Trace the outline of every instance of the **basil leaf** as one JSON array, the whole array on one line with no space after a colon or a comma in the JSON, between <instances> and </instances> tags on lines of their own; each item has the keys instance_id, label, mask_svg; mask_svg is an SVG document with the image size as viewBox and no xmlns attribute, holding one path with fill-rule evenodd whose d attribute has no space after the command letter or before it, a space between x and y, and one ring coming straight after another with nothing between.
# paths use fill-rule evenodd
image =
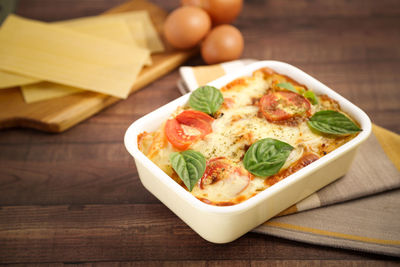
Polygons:
<instances>
[{"instance_id":1,"label":"basil leaf","mask_svg":"<svg viewBox=\"0 0 400 267\"><path fill-rule=\"evenodd\" d=\"M320 132L328 134L339 135L356 133L362 130L358 126L347 117L341 113L331 110L321 111L317 112L312 116L308 122L309 127Z\"/></svg>"},{"instance_id":2,"label":"basil leaf","mask_svg":"<svg viewBox=\"0 0 400 267\"><path fill-rule=\"evenodd\" d=\"M173 168L189 190L191 192L197 182L203 175L205 171L206 167L206 161L204 156L199 152L192 150L187 150L182 152L175 152L170 155L171 164Z\"/></svg>"},{"instance_id":3,"label":"basil leaf","mask_svg":"<svg viewBox=\"0 0 400 267\"><path fill-rule=\"evenodd\" d=\"M305 91L307 92L304 92L303 96L305 97L314 105L318 104L318 101L316 95L315 96L314 92L310 91Z\"/></svg>"},{"instance_id":4,"label":"basil leaf","mask_svg":"<svg viewBox=\"0 0 400 267\"><path fill-rule=\"evenodd\" d=\"M220 107L224 101L222 93L216 88L212 86L203 86L196 89L191 95L189 99L189 106L193 109L204 112L208 114L213 115Z\"/></svg>"},{"instance_id":5,"label":"basil leaf","mask_svg":"<svg viewBox=\"0 0 400 267\"><path fill-rule=\"evenodd\" d=\"M275 85L278 86L278 87L286 89L293 92L298 93L297 91L291 83L288 82L284 83L279 83Z\"/></svg>"},{"instance_id":6,"label":"basil leaf","mask_svg":"<svg viewBox=\"0 0 400 267\"><path fill-rule=\"evenodd\" d=\"M258 141L251 145L247 151L244 157L243 162L244 166L248 171L257 176L262 177L266 177L277 173L281 169L293 148L292 146L284 142L274 139L270 138L266 138Z\"/></svg>"}]
</instances>

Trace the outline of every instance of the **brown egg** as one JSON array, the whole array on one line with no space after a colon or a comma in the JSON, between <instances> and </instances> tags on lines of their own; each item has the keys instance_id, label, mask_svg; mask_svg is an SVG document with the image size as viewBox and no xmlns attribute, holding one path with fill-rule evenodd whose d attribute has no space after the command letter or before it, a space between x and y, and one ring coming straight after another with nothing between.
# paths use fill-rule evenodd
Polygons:
<instances>
[{"instance_id":1,"label":"brown egg","mask_svg":"<svg viewBox=\"0 0 400 267\"><path fill-rule=\"evenodd\" d=\"M233 26L229 25L221 25L214 28L206 37L202 44L201 49L201 54L204 61L208 64L214 64L222 62L227 61L238 59L241 55L243 51L244 45L244 41L242 35L238 29Z\"/></svg>"},{"instance_id":2,"label":"brown egg","mask_svg":"<svg viewBox=\"0 0 400 267\"><path fill-rule=\"evenodd\" d=\"M238 16L242 9L243 4L243 0L181 0L181 5L191 5L200 7L207 11L211 18L214 25L225 24L231 23Z\"/></svg>"},{"instance_id":3,"label":"brown egg","mask_svg":"<svg viewBox=\"0 0 400 267\"><path fill-rule=\"evenodd\" d=\"M164 25L164 33L165 37L170 44L176 48L180 49L184 49L191 48L197 45L205 36L209 31L211 27L211 21L209 15L202 9L198 7L192 6L185 6L177 9L172 12L167 18Z\"/></svg>"}]
</instances>

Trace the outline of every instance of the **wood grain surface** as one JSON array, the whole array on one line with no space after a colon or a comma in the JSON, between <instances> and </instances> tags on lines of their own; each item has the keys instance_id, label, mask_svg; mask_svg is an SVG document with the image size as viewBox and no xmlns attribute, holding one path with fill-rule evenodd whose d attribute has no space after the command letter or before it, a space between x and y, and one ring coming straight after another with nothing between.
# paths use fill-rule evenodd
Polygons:
<instances>
[{"instance_id":1,"label":"wood grain surface","mask_svg":"<svg viewBox=\"0 0 400 267\"><path fill-rule=\"evenodd\" d=\"M27 129L10 129L0 131L0 262L18 266L29 264L40 266L58 265L99 266L398 266L398 259L352 251L311 245L268 236L250 233L229 244L217 245L203 240L154 197L141 186L133 161L123 146L123 137L126 129L134 120L180 96L176 84L180 74L174 71L75 127L61 134L49 134ZM400 74L400 5L398 0L313 0L246 0L241 17L234 23L243 33L246 45L243 58L270 59L285 61L302 69L338 92L366 111L375 123L400 134ZM124 1L117 0L19 0L17 14L36 19L51 21L98 14ZM178 0L159 0L153 1L168 11L177 6ZM188 65L204 64L199 56L189 60Z\"/></svg>"}]
</instances>

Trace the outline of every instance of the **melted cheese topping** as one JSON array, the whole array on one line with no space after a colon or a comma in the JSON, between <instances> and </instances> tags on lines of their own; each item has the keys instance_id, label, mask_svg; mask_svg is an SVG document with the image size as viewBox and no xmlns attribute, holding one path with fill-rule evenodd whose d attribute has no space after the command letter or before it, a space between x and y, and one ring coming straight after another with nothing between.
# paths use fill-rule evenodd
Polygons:
<instances>
[{"instance_id":1,"label":"melted cheese topping","mask_svg":"<svg viewBox=\"0 0 400 267\"><path fill-rule=\"evenodd\" d=\"M350 136L337 138L330 138L319 135L311 131L305 120L299 122L293 125L272 123L268 122L264 117L259 115L259 108L257 103L262 96L278 82L293 82L298 91L307 90L305 86L299 85L289 78L276 74L268 74L264 71L260 70L253 73L253 76L237 79L221 89L225 99L229 99L229 103L221 107L212 126L213 131L202 139L193 144L188 148L201 152L207 160L222 157L228 159L235 167L244 169L242 159L249 146L262 138L273 138L287 143L294 147L280 172L284 171L301 159L305 151L313 153L319 156L323 156L354 137ZM204 202L216 205L232 205L243 201L264 190L272 184L268 179L273 179L273 176L264 178L233 172L230 176L200 188L199 184L195 186L191 193ZM159 151L149 156L148 149L138 147L162 169L182 185L184 185L176 177L169 162L169 154L176 150L169 144L162 146L163 126L157 132L141 138L140 144L149 143L147 139L154 139L153 143L158 142ZM311 106L311 115L320 110L332 109L340 111L339 105L333 100L326 96L317 96L319 104ZM197 130L189 127L183 129L188 135L197 134ZM178 108L176 114L180 113L182 109Z\"/></svg>"}]
</instances>

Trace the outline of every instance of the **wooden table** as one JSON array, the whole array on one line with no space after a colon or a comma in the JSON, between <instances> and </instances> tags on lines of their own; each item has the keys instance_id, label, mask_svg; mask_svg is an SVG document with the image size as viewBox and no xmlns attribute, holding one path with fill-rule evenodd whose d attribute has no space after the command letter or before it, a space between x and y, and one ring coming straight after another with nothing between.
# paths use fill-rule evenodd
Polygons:
<instances>
[{"instance_id":1,"label":"wooden table","mask_svg":"<svg viewBox=\"0 0 400 267\"><path fill-rule=\"evenodd\" d=\"M77 263L101 262L105 266L126 263L142 266L176 265L180 266L195 265L203 266L212 265L232 266L251 265L317 266L326 265L378 266L388 264L380 260L397 260L382 256L300 243L273 237L250 233L229 244L217 245L203 240L154 197L141 186L133 161L123 146L123 133L134 120L179 96L176 84L180 74L174 71L131 96L62 134L49 134L27 129L9 129L0 132L0 263ZM375 123L396 132L400 133L400 3L396 0L317 1L297 0L247 0L242 13L235 23L244 35L246 45L243 58L270 59L285 61L299 67L331 87L366 111ZM20 0L16 13L27 17L49 21L98 14L123 1L117 0ZM170 11L178 4L178 0L156 0L157 4ZM189 65L204 64L199 56L189 61Z\"/></svg>"}]
</instances>

